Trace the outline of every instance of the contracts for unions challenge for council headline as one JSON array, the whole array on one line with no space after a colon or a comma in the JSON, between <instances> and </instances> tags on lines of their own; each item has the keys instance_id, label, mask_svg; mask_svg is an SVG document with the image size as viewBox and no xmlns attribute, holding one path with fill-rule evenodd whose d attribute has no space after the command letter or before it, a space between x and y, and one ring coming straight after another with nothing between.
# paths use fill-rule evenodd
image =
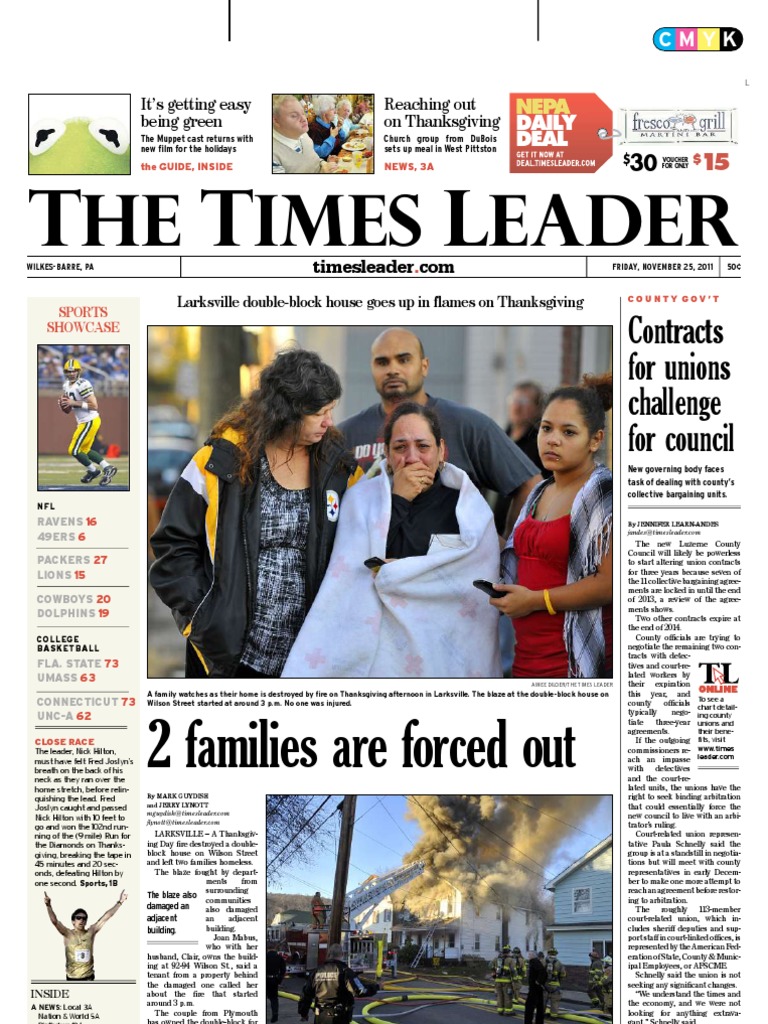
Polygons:
<instances>
[{"instance_id":1,"label":"contracts for unions challenge for council headline","mask_svg":"<svg viewBox=\"0 0 768 1024\"><path fill-rule=\"evenodd\" d=\"M661 417L693 416L705 423L722 412L722 399L718 396L678 393L672 383L699 381L705 382L726 381L731 378L730 360L721 359L699 359L700 346L713 346L723 344L725 334L722 325L714 323L708 318L701 324L677 323L670 318L663 323L645 325L643 315L633 315L628 322L628 337L633 344L654 346L652 358L644 358L648 350L633 350L629 356L628 368L630 381L642 382L628 401L628 410L632 416ZM734 448L734 424L724 423L720 432L682 432L674 430L663 436L667 451L690 452L732 452ZM627 433L630 452L652 451L658 432L641 429L638 423L631 423ZM674 356L662 359L662 366L658 365L655 347L660 345L667 356L666 346L688 346L687 358L679 359ZM667 383L660 390L648 391L644 382L654 382L660 374Z\"/></svg>"}]
</instances>

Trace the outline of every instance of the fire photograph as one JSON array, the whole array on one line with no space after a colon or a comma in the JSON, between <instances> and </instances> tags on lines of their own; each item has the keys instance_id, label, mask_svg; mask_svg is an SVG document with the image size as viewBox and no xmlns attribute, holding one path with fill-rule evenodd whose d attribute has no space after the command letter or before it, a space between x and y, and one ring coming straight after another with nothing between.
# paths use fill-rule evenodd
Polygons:
<instances>
[{"instance_id":1,"label":"fire photograph","mask_svg":"<svg viewBox=\"0 0 768 1024\"><path fill-rule=\"evenodd\" d=\"M319 1024L362 1020L375 1023L417 1013L420 1024L475 1024L490 1014L539 1022L546 1018L579 1021L611 1020L613 987L612 798L607 795L291 795L266 797L267 1019L292 1023L309 1019L310 1010Z\"/></svg>"}]
</instances>

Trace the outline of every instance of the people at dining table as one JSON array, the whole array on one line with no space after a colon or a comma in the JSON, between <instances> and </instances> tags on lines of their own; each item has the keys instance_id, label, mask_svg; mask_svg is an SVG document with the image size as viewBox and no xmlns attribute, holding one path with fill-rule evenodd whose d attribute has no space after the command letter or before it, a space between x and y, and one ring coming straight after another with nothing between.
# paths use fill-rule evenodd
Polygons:
<instances>
[{"instance_id":1,"label":"people at dining table","mask_svg":"<svg viewBox=\"0 0 768 1024\"><path fill-rule=\"evenodd\" d=\"M308 126L308 133L314 145L315 152L318 157L325 160L339 154L348 134L338 122L335 97L328 95L319 95L315 101L316 118Z\"/></svg>"},{"instance_id":2,"label":"people at dining table","mask_svg":"<svg viewBox=\"0 0 768 1024\"><path fill-rule=\"evenodd\" d=\"M355 128L352 118L352 104L348 97L342 97L337 100L336 107L337 118L340 129L344 131L346 139L351 133Z\"/></svg>"},{"instance_id":3,"label":"people at dining table","mask_svg":"<svg viewBox=\"0 0 768 1024\"><path fill-rule=\"evenodd\" d=\"M337 169L334 157L327 161L318 156L313 142L308 133L309 125L305 111L300 101L294 95L278 94L273 96L272 111L272 173L298 173L302 174L319 173L334 173Z\"/></svg>"},{"instance_id":4,"label":"people at dining table","mask_svg":"<svg viewBox=\"0 0 768 1024\"><path fill-rule=\"evenodd\" d=\"M370 104L364 99L360 99L355 105L351 118L354 124L359 124L371 114Z\"/></svg>"}]
</instances>

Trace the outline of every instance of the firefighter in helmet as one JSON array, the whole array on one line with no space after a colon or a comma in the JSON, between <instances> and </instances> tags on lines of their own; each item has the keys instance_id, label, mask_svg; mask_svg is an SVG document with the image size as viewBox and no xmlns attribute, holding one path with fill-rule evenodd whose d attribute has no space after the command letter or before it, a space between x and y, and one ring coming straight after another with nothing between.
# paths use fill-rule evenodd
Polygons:
<instances>
[{"instance_id":1,"label":"firefighter in helmet","mask_svg":"<svg viewBox=\"0 0 768 1024\"><path fill-rule=\"evenodd\" d=\"M613 995L612 960L612 956L606 956L603 960L604 969L602 977L602 987L604 1003L603 1007L605 1012L612 1016Z\"/></svg>"},{"instance_id":2,"label":"firefighter in helmet","mask_svg":"<svg viewBox=\"0 0 768 1024\"><path fill-rule=\"evenodd\" d=\"M588 994L593 1008L602 1010L604 1007L602 980L604 972L604 966L600 954L593 948L589 953L590 964L588 970Z\"/></svg>"},{"instance_id":3,"label":"firefighter in helmet","mask_svg":"<svg viewBox=\"0 0 768 1024\"><path fill-rule=\"evenodd\" d=\"M313 927L317 929L323 929L326 924L326 908L322 896L318 890L312 898L311 910L313 918Z\"/></svg>"},{"instance_id":4,"label":"firefighter in helmet","mask_svg":"<svg viewBox=\"0 0 768 1024\"><path fill-rule=\"evenodd\" d=\"M491 964L493 980L495 984L497 1012L499 1016L514 1016L514 1010L512 996L512 983L513 961L512 953L509 944L503 946L500 953Z\"/></svg>"},{"instance_id":5,"label":"firefighter in helmet","mask_svg":"<svg viewBox=\"0 0 768 1024\"><path fill-rule=\"evenodd\" d=\"M558 951L554 947L548 950L546 962L547 977L546 990L549 1003L549 1012L553 1020L558 1017L562 987L566 977L566 969L558 958Z\"/></svg>"},{"instance_id":6,"label":"firefighter in helmet","mask_svg":"<svg viewBox=\"0 0 768 1024\"><path fill-rule=\"evenodd\" d=\"M527 964L522 954L519 945L512 948L512 994L513 1002L521 1002L521 990L522 984L527 975Z\"/></svg>"}]
</instances>

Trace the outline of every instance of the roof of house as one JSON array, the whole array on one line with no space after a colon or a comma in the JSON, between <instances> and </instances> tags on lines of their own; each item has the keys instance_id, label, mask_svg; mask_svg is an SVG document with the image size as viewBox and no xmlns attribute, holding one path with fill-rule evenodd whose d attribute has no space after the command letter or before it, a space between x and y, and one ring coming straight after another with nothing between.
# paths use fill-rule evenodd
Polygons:
<instances>
[{"instance_id":1,"label":"roof of house","mask_svg":"<svg viewBox=\"0 0 768 1024\"><path fill-rule=\"evenodd\" d=\"M313 916L309 911L295 910L287 910L279 913L274 916L271 925L275 926L286 923L290 921L298 923L305 923L310 924L313 920Z\"/></svg>"},{"instance_id":2,"label":"roof of house","mask_svg":"<svg viewBox=\"0 0 768 1024\"><path fill-rule=\"evenodd\" d=\"M566 879L570 875L591 861L604 851L612 846L612 835L610 835L603 840L581 857L575 861L548 883L545 887L549 890L554 890L556 886Z\"/></svg>"}]
</instances>

